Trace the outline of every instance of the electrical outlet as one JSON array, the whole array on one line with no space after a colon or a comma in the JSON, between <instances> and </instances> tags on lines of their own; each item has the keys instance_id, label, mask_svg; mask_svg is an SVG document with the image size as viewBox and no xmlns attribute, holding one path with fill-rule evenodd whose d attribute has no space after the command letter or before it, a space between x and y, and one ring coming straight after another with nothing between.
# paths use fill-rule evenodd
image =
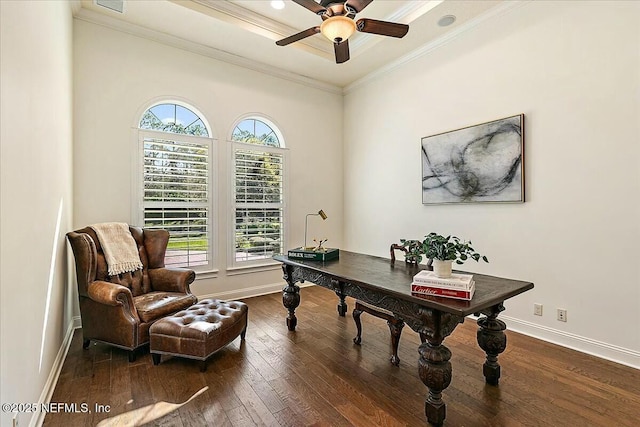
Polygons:
<instances>
[{"instance_id":1,"label":"electrical outlet","mask_svg":"<svg viewBox=\"0 0 640 427\"><path fill-rule=\"evenodd\" d=\"M543 305L541 304L536 304L538 303L534 304L534 315L538 316L542 316L543 314Z\"/></svg>"},{"instance_id":2,"label":"electrical outlet","mask_svg":"<svg viewBox=\"0 0 640 427\"><path fill-rule=\"evenodd\" d=\"M560 309L560 307L557 311L557 319L558 321L567 322L567 310L565 309Z\"/></svg>"}]
</instances>

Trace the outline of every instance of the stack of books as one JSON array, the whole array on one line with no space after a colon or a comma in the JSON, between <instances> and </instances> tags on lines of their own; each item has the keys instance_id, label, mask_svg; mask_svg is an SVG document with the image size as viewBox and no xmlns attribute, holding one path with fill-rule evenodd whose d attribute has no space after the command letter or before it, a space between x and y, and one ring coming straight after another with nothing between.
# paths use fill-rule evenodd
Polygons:
<instances>
[{"instance_id":1,"label":"stack of books","mask_svg":"<svg viewBox=\"0 0 640 427\"><path fill-rule=\"evenodd\" d=\"M472 275L453 273L450 278L440 278L432 271L422 270L414 276L411 286L412 295L420 297L421 296L428 295L444 297L465 300L471 300L475 291L475 282Z\"/></svg>"}]
</instances>

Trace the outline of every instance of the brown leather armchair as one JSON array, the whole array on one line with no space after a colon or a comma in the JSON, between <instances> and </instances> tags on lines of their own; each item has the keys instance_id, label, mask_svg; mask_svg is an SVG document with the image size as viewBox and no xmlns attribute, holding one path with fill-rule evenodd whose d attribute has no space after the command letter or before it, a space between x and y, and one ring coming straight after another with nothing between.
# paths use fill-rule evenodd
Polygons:
<instances>
[{"instance_id":1,"label":"brown leather armchair","mask_svg":"<svg viewBox=\"0 0 640 427\"><path fill-rule=\"evenodd\" d=\"M87 348L91 340L100 341L121 348L129 350L129 361L135 361L135 350L149 342L149 329L154 321L189 307L197 302L197 298L191 292L189 286L195 279L195 271L178 268L165 268L164 261L169 235L166 230L152 230L129 226L130 231L138 247L143 269L110 277L107 272L107 264L102 248L94 230L89 227L67 233L75 257L79 302L82 322L83 340L83 348Z\"/></svg>"}]
</instances>

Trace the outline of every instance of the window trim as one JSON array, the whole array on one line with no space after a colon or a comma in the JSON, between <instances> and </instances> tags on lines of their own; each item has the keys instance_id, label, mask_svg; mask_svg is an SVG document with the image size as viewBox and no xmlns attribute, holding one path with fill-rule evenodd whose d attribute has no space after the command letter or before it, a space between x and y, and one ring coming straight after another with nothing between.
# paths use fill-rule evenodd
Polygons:
<instances>
[{"instance_id":1,"label":"window trim","mask_svg":"<svg viewBox=\"0 0 640 427\"><path fill-rule=\"evenodd\" d=\"M228 140L229 145L228 162L229 171L227 175L229 184L227 199L229 224L227 228L227 239L230 243L227 247L227 272L234 272L228 275L242 274L242 270L263 271L273 270L280 263L271 259L262 259L250 261L236 261L235 244L235 211L236 207L235 196L235 157L236 147L249 150L271 152L281 154L283 158L282 182L283 188L283 201L281 205L283 211L282 228L284 237L282 243L283 253L289 246L289 211L288 207L289 193L289 170L290 166L289 151L285 146L282 135L273 122L260 116L248 115L236 121L231 129ZM271 127L278 137L281 147L276 147L235 141L231 138L233 131L239 123L247 119L254 119L262 121Z\"/></svg>"},{"instance_id":2,"label":"window trim","mask_svg":"<svg viewBox=\"0 0 640 427\"><path fill-rule=\"evenodd\" d=\"M233 140L233 135L234 131L237 126L244 121L249 119L261 121L270 127L278 139L279 143L279 147L272 147L275 148L286 149L285 139L281 131L279 126L270 118L262 114L258 113L249 113L241 116L234 121L233 125L230 130L227 140L230 142L238 142ZM256 144L249 144L252 145L258 145Z\"/></svg>"},{"instance_id":3,"label":"window trim","mask_svg":"<svg viewBox=\"0 0 640 427\"><path fill-rule=\"evenodd\" d=\"M143 162L144 156L144 141L145 137L168 139L175 139L202 144L205 140L209 151L209 168L208 172L209 188L208 218L209 222L209 262L205 265L187 267L197 272L197 279L216 277L218 272L219 251L218 246L219 241L218 234L218 227L219 217L218 213L219 189L218 182L219 178L217 145L216 138L166 132L135 127L132 131L134 144L132 159L134 166L130 169L136 174L132 180L132 196L135 201L131 204L132 212L132 223L144 228L144 180L143 176L144 168ZM198 110L188 104L180 103L173 101L164 100L150 105L141 112L139 119L150 108L158 104L171 103L184 106L200 116L205 124L210 135L212 134L211 129L204 118Z\"/></svg>"}]
</instances>

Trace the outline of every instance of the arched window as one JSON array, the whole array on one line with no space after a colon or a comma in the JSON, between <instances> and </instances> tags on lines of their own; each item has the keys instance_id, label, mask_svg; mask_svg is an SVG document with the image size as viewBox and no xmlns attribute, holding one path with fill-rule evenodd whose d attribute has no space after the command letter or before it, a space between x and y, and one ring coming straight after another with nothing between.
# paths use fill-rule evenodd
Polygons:
<instances>
[{"instance_id":1,"label":"arched window","mask_svg":"<svg viewBox=\"0 0 640 427\"><path fill-rule=\"evenodd\" d=\"M246 119L237 124L234 129L232 137L233 141L264 145L275 147L280 147L280 141L273 128L259 119L251 118L250 119Z\"/></svg>"},{"instance_id":2,"label":"arched window","mask_svg":"<svg viewBox=\"0 0 640 427\"><path fill-rule=\"evenodd\" d=\"M179 134L185 134L209 137L209 132L203 121L198 115L188 108L180 105L164 103L156 105L150 108L144 113L139 126L142 129L148 129Z\"/></svg>"},{"instance_id":3,"label":"arched window","mask_svg":"<svg viewBox=\"0 0 640 427\"><path fill-rule=\"evenodd\" d=\"M282 253L284 247L285 187L285 157L284 142L279 130L265 118L251 117L240 121L235 127L232 133L233 149L233 200L232 205L234 222L234 251L231 262L235 265L244 265L260 263L278 253Z\"/></svg>"},{"instance_id":4,"label":"arched window","mask_svg":"<svg viewBox=\"0 0 640 427\"><path fill-rule=\"evenodd\" d=\"M153 106L145 111L139 124L139 138L141 147L143 192L142 207L143 227L167 229L170 233L170 238L165 259L167 266L191 267L198 270L211 269L213 261L213 247L211 233L211 189L212 141L209 137L211 133L203 119L192 108L174 103L161 103Z\"/></svg>"}]
</instances>

